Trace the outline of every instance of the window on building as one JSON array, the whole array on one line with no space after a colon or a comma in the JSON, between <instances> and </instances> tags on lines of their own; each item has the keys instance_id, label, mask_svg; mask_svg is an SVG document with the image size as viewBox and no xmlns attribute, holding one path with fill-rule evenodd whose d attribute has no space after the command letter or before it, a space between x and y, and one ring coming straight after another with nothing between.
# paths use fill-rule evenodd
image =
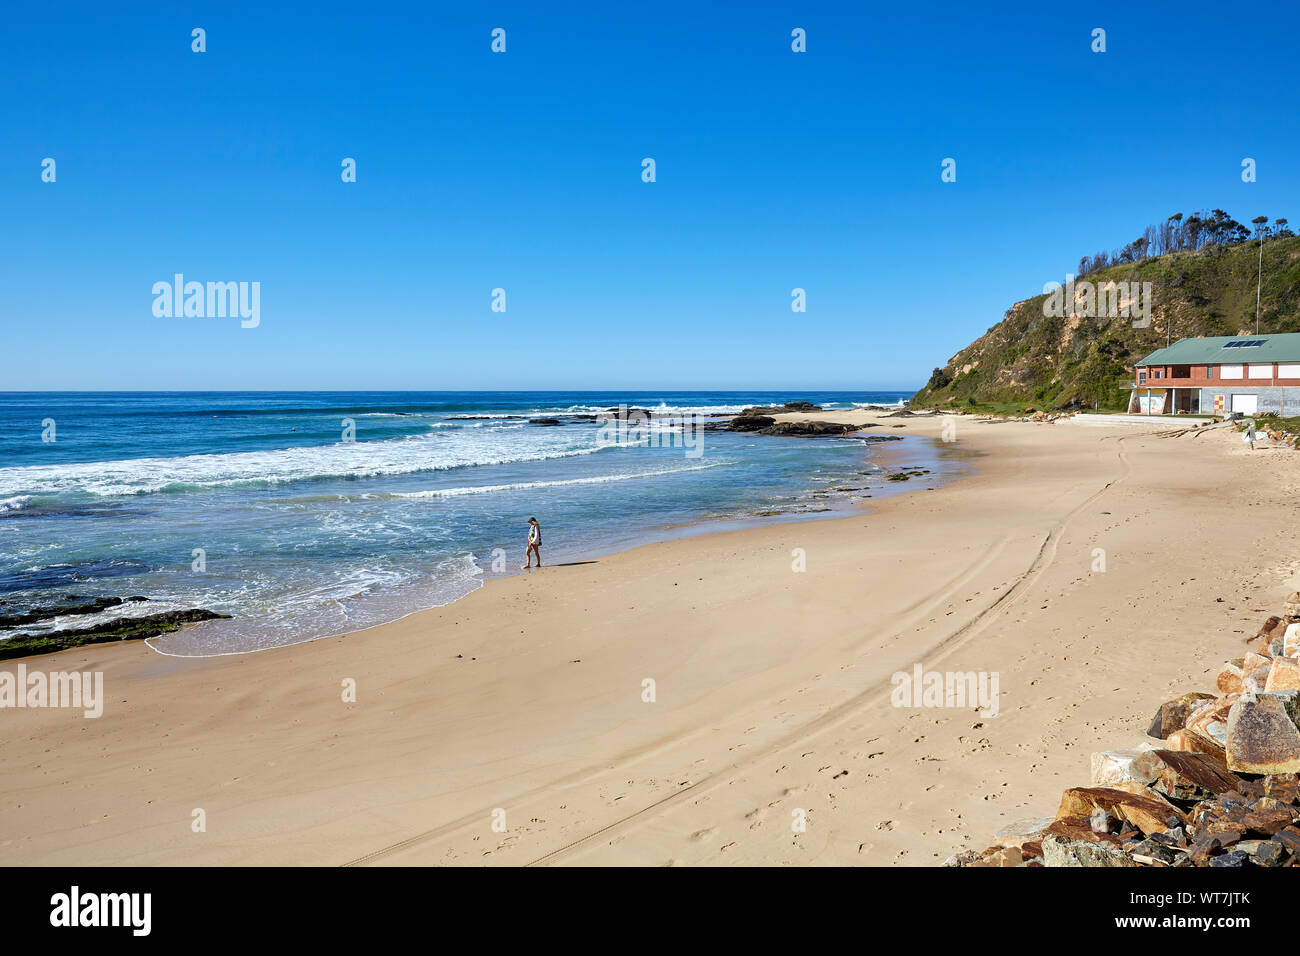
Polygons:
<instances>
[{"instance_id":1,"label":"window on building","mask_svg":"<svg viewBox=\"0 0 1300 956\"><path fill-rule=\"evenodd\" d=\"M1224 379L1240 379L1244 377L1243 372L1244 366L1240 364L1225 364L1220 366L1220 377Z\"/></svg>"},{"instance_id":2,"label":"window on building","mask_svg":"<svg viewBox=\"0 0 1300 956\"><path fill-rule=\"evenodd\" d=\"M1208 379L1212 379L1214 376L1214 365L1207 365L1205 371L1205 377Z\"/></svg>"},{"instance_id":3,"label":"window on building","mask_svg":"<svg viewBox=\"0 0 1300 956\"><path fill-rule=\"evenodd\" d=\"M1147 370L1143 368L1138 370L1137 377L1137 382L1140 384L1145 383L1147 376Z\"/></svg>"}]
</instances>

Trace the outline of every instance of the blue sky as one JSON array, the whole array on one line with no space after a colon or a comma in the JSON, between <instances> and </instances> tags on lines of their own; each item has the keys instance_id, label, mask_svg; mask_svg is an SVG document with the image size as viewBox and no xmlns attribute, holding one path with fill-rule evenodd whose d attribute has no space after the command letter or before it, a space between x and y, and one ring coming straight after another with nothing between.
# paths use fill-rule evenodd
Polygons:
<instances>
[{"instance_id":1,"label":"blue sky","mask_svg":"<svg viewBox=\"0 0 1300 956\"><path fill-rule=\"evenodd\" d=\"M0 333L0 389L634 388L909 388L1087 253L1121 245L1173 212L1221 207L1243 221L1262 214L1299 221L1300 134L1291 100L1299 7L1245 8L1219 4L968 5L742 4L704 11L696 5L322 4L283 14L228 2L153 13L74 4L15 6L0 37ZM261 282L261 326L243 330L236 319L155 318L151 287L179 271L192 280ZM1241 182L1242 157L1258 160L1258 182ZM342 158L356 158L357 183L340 181ZM939 181L943 158L957 159L957 182ZM807 313L790 311L792 288L807 290ZM206 29L207 53L191 52L192 28ZM641 182L642 158L656 159L657 183ZM807 53L790 51L793 28L807 30ZM506 29L507 53L490 52L494 27ZM507 312L491 312L491 289L506 289ZM1107 52L1090 51L1093 28L1107 30ZM56 159L57 182L41 182L43 158Z\"/></svg>"}]
</instances>

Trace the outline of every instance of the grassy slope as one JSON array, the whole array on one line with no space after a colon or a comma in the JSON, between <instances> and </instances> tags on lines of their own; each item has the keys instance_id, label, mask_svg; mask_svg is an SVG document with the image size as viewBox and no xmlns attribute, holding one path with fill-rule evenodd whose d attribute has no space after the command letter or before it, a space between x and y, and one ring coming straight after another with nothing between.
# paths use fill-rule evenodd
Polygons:
<instances>
[{"instance_id":1,"label":"grassy slope","mask_svg":"<svg viewBox=\"0 0 1300 956\"><path fill-rule=\"evenodd\" d=\"M1100 409L1121 410L1126 406L1133 364L1171 339L1208 335L1233 335L1254 330L1258 246L1250 242L1228 248L1208 247L1196 252L1179 252L1129 265L1113 266L1085 278L1099 286L1107 282L1152 282L1153 307L1150 328L1134 329L1129 318L1052 318L1043 316L1044 294L1015 304L1000 323L948 361L944 371L952 380L942 388L923 388L912 400L917 405L994 404L1032 405L1044 409L1099 405ZM1270 241L1265 245L1261 317L1261 332L1300 332L1300 237Z\"/></svg>"}]
</instances>

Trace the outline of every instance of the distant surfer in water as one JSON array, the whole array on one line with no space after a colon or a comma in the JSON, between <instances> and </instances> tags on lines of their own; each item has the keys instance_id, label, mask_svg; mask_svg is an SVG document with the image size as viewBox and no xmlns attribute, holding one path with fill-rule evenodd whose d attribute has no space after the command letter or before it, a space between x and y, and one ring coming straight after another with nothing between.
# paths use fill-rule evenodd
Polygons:
<instances>
[{"instance_id":1,"label":"distant surfer in water","mask_svg":"<svg viewBox=\"0 0 1300 956\"><path fill-rule=\"evenodd\" d=\"M535 553L537 560L537 567L541 567L540 549L542 541L540 526L536 518L532 516L529 520L529 529L528 542L526 554L527 562L523 569L531 567L532 558Z\"/></svg>"}]
</instances>

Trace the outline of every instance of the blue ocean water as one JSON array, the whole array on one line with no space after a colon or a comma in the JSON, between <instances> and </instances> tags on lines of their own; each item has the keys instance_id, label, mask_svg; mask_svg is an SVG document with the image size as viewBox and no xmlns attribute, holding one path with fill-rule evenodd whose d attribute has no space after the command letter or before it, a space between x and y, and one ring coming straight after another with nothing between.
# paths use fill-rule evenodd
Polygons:
<instances>
[{"instance_id":1,"label":"blue ocean water","mask_svg":"<svg viewBox=\"0 0 1300 956\"><path fill-rule=\"evenodd\" d=\"M202 606L234 617L191 627L153 642L163 652L182 654L232 653L336 635L458 599L496 573L519 573L529 516L540 518L547 563L586 559L698 526L823 514L884 490L870 445L851 438L786 438L717 431L701 432L698 456L669 440L611 444L597 422L563 417L593 414L624 404L666 415L726 416L746 407L806 399L830 409L901 402L904 392L474 392L148 393L0 393L0 599L12 605L66 595L147 596L151 611ZM888 443L891 452L940 471L961 468L922 438ZM560 427L528 423L537 417L562 417Z\"/></svg>"}]
</instances>

